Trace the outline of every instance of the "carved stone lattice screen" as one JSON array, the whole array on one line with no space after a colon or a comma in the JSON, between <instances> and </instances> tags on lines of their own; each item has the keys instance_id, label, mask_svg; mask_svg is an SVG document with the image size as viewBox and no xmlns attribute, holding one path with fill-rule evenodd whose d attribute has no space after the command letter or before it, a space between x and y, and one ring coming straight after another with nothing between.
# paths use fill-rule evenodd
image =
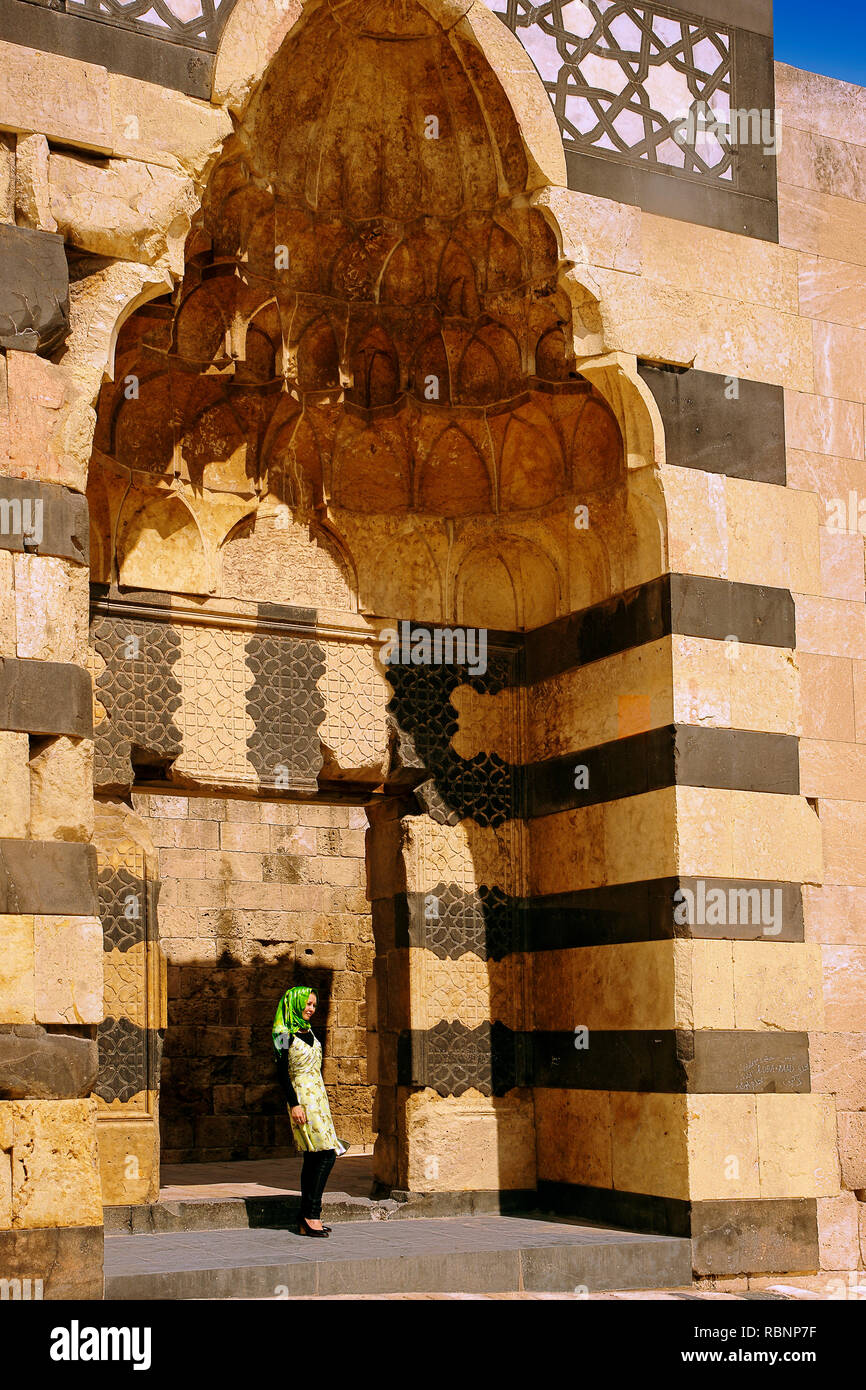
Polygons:
<instances>
[{"instance_id":1,"label":"carved stone lattice screen","mask_svg":"<svg viewBox=\"0 0 866 1390\"><path fill-rule=\"evenodd\" d=\"M236 0L66 0L66 13L81 15L212 52L216 51L221 33Z\"/></svg>"},{"instance_id":2,"label":"carved stone lattice screen","mask_svg":"<svg viewBox=\"0 0 866 1390\"><path fill-rule=\"evenodd\" d=\"M732 30L712 22L657 6L623 3L619 0L551 0L535 7L526 0L492 0L491 8L503 18L530 54L551 98L567 149L604 154L655 168L679 169L694 175L735 183L736 172L730 140L713 130L702 132L695 146L677 142L672 129L703 101L722 124L728 123L731 107L734 48Z\"/></svg>"}]
</instances>

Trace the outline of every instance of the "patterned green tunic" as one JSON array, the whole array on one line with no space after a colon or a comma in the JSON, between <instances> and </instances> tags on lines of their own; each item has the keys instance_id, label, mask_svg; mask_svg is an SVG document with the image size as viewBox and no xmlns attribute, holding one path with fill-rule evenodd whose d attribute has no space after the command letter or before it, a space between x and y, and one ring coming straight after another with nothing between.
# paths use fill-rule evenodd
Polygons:
<instances>
[{"instance_id":1,"label":"patterned green tunic","mask_svg":"<svg viewBox=\"0 0 866 1390\"><path fill-rule=\"evenodd\" d=\"M295 1034L288 1050L288 1073L300 1104L305 1108L306 1124L301 1126L296 1123L289 1110L293 1138L296 1149L301 1152L335 1149L339 1157L347 1148L336 1135L321 1070L322 1062L322 1046L315 1034L312 1047Z\"/></svg>"}]
</instances>

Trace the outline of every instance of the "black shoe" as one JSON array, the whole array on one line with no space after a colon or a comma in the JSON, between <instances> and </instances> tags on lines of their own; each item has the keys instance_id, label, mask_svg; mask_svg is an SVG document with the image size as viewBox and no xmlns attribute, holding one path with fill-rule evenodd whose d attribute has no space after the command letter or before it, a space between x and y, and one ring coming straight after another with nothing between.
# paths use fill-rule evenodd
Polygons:
<instances>
[{"instance_id":1,"label":"black shoe","mask_svg":"<svg viewBox=\"0 0 866 1390\"><path fill-rule=\"evenodd\" d=\"M301 1216L299 1226L299 1234L316 1238L327 1237L330 1233L330 1228L324 1227L318 1230L309 1226L306 1218Z\"/></svg>"}]
</instances>

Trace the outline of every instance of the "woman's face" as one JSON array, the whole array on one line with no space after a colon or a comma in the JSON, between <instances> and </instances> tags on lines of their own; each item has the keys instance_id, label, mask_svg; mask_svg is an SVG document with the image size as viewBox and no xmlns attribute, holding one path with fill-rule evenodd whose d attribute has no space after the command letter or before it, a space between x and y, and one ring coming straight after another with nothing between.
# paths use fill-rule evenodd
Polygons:
<instances>
[{"instance_id":1,"label":"woman's face","mask_svg":"<svg viewBox=\"0 0 866 1390\"><path fill-rule=\"evenodd\" d=\"M317 1005L317 996L313 993L311 993L303 1010L303 1018L308 1021L311 1019L315 1012Z\"/></svg>"}]
</instances>

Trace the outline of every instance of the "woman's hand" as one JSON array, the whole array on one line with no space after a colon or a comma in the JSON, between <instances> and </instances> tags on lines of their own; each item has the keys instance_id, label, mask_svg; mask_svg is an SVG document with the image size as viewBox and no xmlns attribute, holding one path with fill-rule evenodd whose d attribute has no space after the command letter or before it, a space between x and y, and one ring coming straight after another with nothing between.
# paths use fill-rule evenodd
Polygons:
<instances>
[{"instance_id":1,"label":"woman's hand","mask_svg":"<svg viewBox=\"0 0 866 1390\"><path fill-rule=\"evenodd\" d=\"M301 1105L293 1106L290 1112L293 1121L300 1126L304 1126L306 1123L306 1117L305 1108Z\"/></svg>"}]
</instances>

